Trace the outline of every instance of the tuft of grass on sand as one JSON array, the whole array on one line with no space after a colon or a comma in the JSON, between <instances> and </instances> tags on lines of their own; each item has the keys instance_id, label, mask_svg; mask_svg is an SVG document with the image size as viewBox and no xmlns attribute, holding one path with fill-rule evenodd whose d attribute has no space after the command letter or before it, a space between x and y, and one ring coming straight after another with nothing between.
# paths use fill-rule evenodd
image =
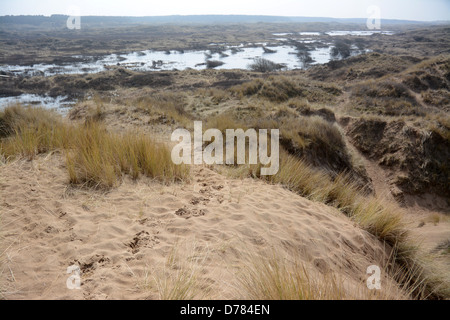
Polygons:
<instances>
[{"instance_id":1,"label":"tuft of grass on sand","mask_svg":"<svg viewBox=\"0 0 450 320\"><path fill-rule=\"evenodd\" d=\"M286 258L273 250L271 253L247 253L248 261L237 273L237 282L236 289L237 295L244 299L267 300L358 300L402 300L411 298L411 290L401 290L402 286L393 281L392 282L382 278L383 290L368 290L366 281L349 281L331 271L324 274L315 271L303 263L296 252L291 253ZM412 278L409 274L395 267L391 274L395 273L401 279ZM388 275L387 271L383 270L383 274ZM387 265L384 269L389 268L389 262Z\"/></svg>"},{"instance_id":2,"label":"tuft of grass on sand","mask_svg":"<svg viewBox=\"0 0 450 320\"><path fill-rule=\"evenodd\" d=\"M207 299L211 293L211 283L201 277L202 271L211 253L207 247L205 248L201 246L195 241L182 247L178 243L175 243L168 255L166 260L164 266L156 266L151 269L147 269L141 282L144 289L150 293L156 293L157 297L162 300L180 300Z\"/></svg>"},{"instance_id":3,"label":"tuft of grass on sand","mask_svg":"<svg viewBox=\"0 0 450 320\"><path fill-rule=\"evenodd\" d=\"M129 174L134 180L143 175L164 182L168 182L186 179L188 175L188 168L184 166L178 166L172 163L169 147L155 142L144 134L139 132L132 133L116 134L109 133L101 124L91 123L74 131L74 145L66 152L66 161L71 183L82 184L98 188L112 188L119 181L122 173Z\"/></svg>"},{"instance_id":4,"label":"tuft of grass on sand","mask_svg":"<svg viewBox=\"0 0 450 320\"><path fill-rule=\"evenodd\" d=\"M314 275L303 265L296 260L292 261L278 257L275 253L271 256L262 257L254 256L250 258L250 263L237 275L238 285L237 291L246 299L257 300L343 300L346 296L344 291L342 282L337 280L333 275Z\"/></svg>"},{"instance_id":5,"label":"tuft of grass on sand","mask_svg":"<svg viewBox=\"0 0 450 320\"><path fill-rule=\"evenodd\" d=\"M158 121L171 121L185 127L190 127L192 121L189 115L186 111L185 108L187 104L185 95L180 93L166 92L143 97L139 97L133 101L132 106L136 105L138 110L140 110L152 116L159 116Z\"/></svg>"},{"instance_id":6,"label":"tuft of grass on sand","mask_svg":"<svg viewBox=\"0 0 450 320\"><path fill-rule=\"evenodd\" d=\"M32 159L39 154L57 150L63 152L66 158L66 165L71 183L84 185L96 188L112 188L120 181L122 174L129 174L135 179L142 175L167 183L187 179L189 175L189 170L187 166L173 164L168 146L156 142L140 131L115 134L108 132L104 126L97 121L88 121L83 125L72 125L66 124L52 112L44 109L24 108L16 105L13 109L7 108L0 116L4 131L10 135L0 141L0 154L6 159L11 159L15 157L24 157ZM31 116L27 116L28 111Z\"/></svg>"},{"instance_id":7,"label":"tuft of grass on sand","mask_svg":"<svg viewBox=\"0 0 450 320\"><path fill-rule=\"evenodd\" d=\"M256 79L231 88L231 91L241 98L245 96L255 96L266 99L270 101L279 103L287 101L292 98L305 98L312 102L319 102L324 103L331 102L335 102L336 98L342 94L342 90L335 85L326 83L313 81L302 78L281 76L271 76L266 79Z\"/></svg>"}]
</instances>

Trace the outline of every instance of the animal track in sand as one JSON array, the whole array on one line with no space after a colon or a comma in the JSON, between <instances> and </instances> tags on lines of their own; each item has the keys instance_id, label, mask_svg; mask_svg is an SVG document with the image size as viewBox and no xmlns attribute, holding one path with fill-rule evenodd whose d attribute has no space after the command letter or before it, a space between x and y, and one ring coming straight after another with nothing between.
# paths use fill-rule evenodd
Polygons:
<instances>
[{"instance_id":1,"label":"animal track in sand","mask_svg":"<svg viewBox=\"0 0 450 320\"><path fill-rule=\"evenodd\" d=\"M206 212L204 209L200 209L183 207L183 208L178 209L175 213L177 215L186 219L188 219L192 217L196 217L203 216L207 213Z\"/></svg>"},{"instance_id":2,"label":"animal track in sand","mask_svg":"<svg viewBox=\"0 0 450 320\"><path fill-rule=\"evenodd\" d=\"M207 205L207 203L211 200L205 197L193 197L190 202L190 204L195 205L199 204L206 205Z\"/></svg>"},{"instance_id":3,"label":"animal track in sand","mask_svg":"<svg viewBox=\"0 0 450 320\"><path fill-rule=\"evenodd\" d=\"M146 231L141 231L136 234L132 241L126 244L127 246L131 248L132 253L135 254L143 247L147 248L151 248L152 247L159 242L158 238L154 236L152 236Z\"/></svg>"},{"instance_id":4,"label":"animal track in sand","mask_svg":"<svg viewBox=\"0 0 450 320\"><path fill-rule=\"evenodd\" d=\"M69 263L69 265L78 265L80 268L81 272L85 275L94 272L97 268L102 267L106 265L110 262L109 258L104 256L104 255L97 254L85 259L79 260L75 260Z\"/></svg>"}]
</instances>

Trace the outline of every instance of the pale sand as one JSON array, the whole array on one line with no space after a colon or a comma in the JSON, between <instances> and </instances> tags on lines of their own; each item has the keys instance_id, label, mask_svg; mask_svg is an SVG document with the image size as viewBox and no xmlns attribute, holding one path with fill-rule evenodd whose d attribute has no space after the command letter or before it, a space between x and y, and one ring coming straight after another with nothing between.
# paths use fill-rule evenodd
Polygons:
<instances>
[{"instance_id":1,"label":"pale sand","mask_svg":"<svg viewBox=\"0 0 450 320\"><path fill-rule=\"evenodd\" d=\"M68 179L63 160L59 155L51 155L32 161L17 161L0 167L1 217L4 259L1 283L5 299L156 299L160 297L152 280L161 278L163 274L175 273L185 262L198 265L200 283L207 283L211 289L205 298L241 298L237 289L236 275L244 266L249 256L258 252L276 252L277 256L290 257L294 252L304 264L321 274L332 272L350 287L358 286L364 290L367 267L371 265L383 266L389 253L375 237L359 228L338 210L303 198L283 188L252 179L234 180L221 175L205 167L193 167L193 182L166 186L144 179L134 182L127 179L117 188L107 193L102 193L68 187ZM83 271L81 290L70 290L66 288L67 267L78 264ZM167 263L177 255L175 266Z\"/></svg>"}]
</instances>

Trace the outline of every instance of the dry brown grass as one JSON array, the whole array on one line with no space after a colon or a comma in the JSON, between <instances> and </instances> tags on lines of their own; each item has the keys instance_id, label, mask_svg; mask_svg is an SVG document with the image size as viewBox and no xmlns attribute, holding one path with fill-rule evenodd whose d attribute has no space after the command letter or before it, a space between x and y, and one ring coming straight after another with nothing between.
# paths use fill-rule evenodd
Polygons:
<instances>
[{"instance_id":1,"label":"dry brown grass","mask_svg":"<svg viewBox=\"0 0 450 320\"><path fill-rule=\"evenodd\" d=\"M307 266L295 252L291 253L287 256L281 256L278 252L273 252L257 254L250 252L246 255L248 263L237 273L237 294L245 299L268 300L393 300L412 299L414 289L403 286L400 282L406 283L414 276L387 261L385 266L381 266L384 276L382 290L368 290L366 281L353 281L331 271L325 274L319 273L312 268ZM399 283L391 280L396 279Z\"/></svg>"},{"instance_id":2,"label":"dry brown grass","mask_svg":"<svg viewBox=\"0 0 450 320\"><path fill-rule=\"evenodd\" d=\"M414 96L404 84L386 79L382 79L380 80L370 80L358 83L351 88L350 104L346 107L350 110L355 110L363 114L367 113L391 116L420 115L424 115L424 114Z\"/></svg>"},{"instance_id":3,"label":"dry brown grass","mask_svg":"<svg viewBox=\"0 0 450 320\"><path fill-rule=\"evenodd\" d=\"M156 294L159 300L181 300L204 299L210 298L213 293L211 289L211 284L201 277L202 272L207 265L209 257L211 253L208 247L203 247L195 241L182 246L177 242L172 248L168 255L164 265L159 265L147 268L139 284L147 292Z\"/></svg>"},{"instance_id":4,"label":"dry brown grass","mask_svg":"<svg viewBox=\"0 0 450 320\"><path fill-rule=\"evenodd\" d=\"M282 76L279 76L271 76L266 79L256 79L238 86L233 87L231 91L236 93L238 97L251 96L257 95L255 96L262 98L267 99L273 102L285 102L292 98L305 98L311 102L319 102L323 103L335 101L337 96L342 95L342 90L334 84L323 83L309 80L303 78Z\"/></svg>"},{"instance_id":5,"label":"dry brown grass","mask_svg":"<svg viewBox=\"0 0 450 320\"><path fill-rule=\"evenodd\" d=\"M37 154L58 150L66 154L66 164L71 183L85 185L97 188L110 188L114 186L120 181L122 174L129 174L135 179L142 175L164 182L170 182L187 179L189 175L189 170L185 165L178 166L172 163L170 149L165 145L158 143L143 133L138 131L121 134L115 134L108 132L102 124L96 121L89 121L82 125L72 125L66 124L53 113L44 109L25 109L17 105L13 110L7 108L0 119L12 124L9 136L2 139L0 143L0 153L6 159L17 157L25 157L32 160ZM19 115L28 113L32 115L31 119L23 119L18 116L16 120L10 115L13 111Z\"/></svg>"},{"instance_id":6,"label":"dry brown grass","mask_svg":"<svg viewBox=\"0 0 450 320\"><path fill-rule=\"evenodd\" d=\"M192 121L190 116L186 111L186 107L187 103L185 94L181 93L163 92L159 92L159 93L137 98L128 103L130 107L133 107L146 113L152 116L157 116L158 122L168 121L185 127L189 127Z\"/></svg>"},{"instance_id":7,"label":"dry brown grass","mask_svg":"<svg viewBox=\"0 0 450 320\"><path fill-rule=\"evenodd\" d=\"M276 255L262 257L251 254L250 261L245 267L237 276L239 286L237 290L245 299L258 300L341 300L348 297L343 288L343 283L331 274L327 275L319 275L315 274L310 271L294 257L290 259L284 259Z\"/></svg>"}]
</instances>

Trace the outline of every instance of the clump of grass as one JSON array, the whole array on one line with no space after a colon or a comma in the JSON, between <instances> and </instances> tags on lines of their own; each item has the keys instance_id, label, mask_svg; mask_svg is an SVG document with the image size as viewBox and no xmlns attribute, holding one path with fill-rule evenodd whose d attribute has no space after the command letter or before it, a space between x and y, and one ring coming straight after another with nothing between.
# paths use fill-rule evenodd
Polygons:
<instances>
[{"instance_id":1,"label":"clump of grass","mask_svg":"<svg viewBox=\"0 0 450 320\"><path fill-rule=\"evenodd\" d=\"M446 141L450 141L450 114L441 112L434 115L432 114L427 115L426 119L429 120L427 124L428 124L428 129L438 134L443 137Z\"/></svg>"},{"instance_id":2,"label":"clump of grass","mask_svg":"<svg viewBox=\"0 0 450 320\"><path fill-rule=\"evenodd\" d=\"M432 90L422 91L421 94L423 101L427 104L438 107L444 107L448 108L450 104L450 94L448 90L445 90L441 89L439 90Z\"/></svg>"},{"instance_id":3,"label":"clump of grass","mask_svg":"<svg viewBox=\"0 0 450 320\"><path fill-rule=\"evenodd\" d=\"M305 98L312 102L333 102L342 92L342 90L333 84L319 83L320 82L309 81L303 78L298 78L282 76L271 76L266 79L256 79L230 89L242 97L243 96L251 96L256 95L273 102L285 102L292 98Z\"/></svg>"},{"instance_id":4,"label":"clump of grass","mask_svg":"<svg viewBox=\"0 0 450 320\"><path fill-rule=\"evenodd\" d=\"M171 153L167 146L156 142L141 132L130 132L118 135L108 132L101 123L94 121L89 121L82 125L72 125L66 124L51 112L43 109L30 109L31 119L23 119L19 116L15 121L11 113L21 115L28 111L19 106L12 110L6 109L0 117L8 119L7 123L12 123L9 136L2 139L0 143L0 153L4 158L9 159L17 156L32 159L38 154L58 150L64 152L66 156L66 164L71 184L81 184L97 188L110 188L116 185L121 178L122 174L129 174L136 180L141 174L165 183L186 179L189 173L188 169L185 165L177 166L171 160Z\"/></svg>"},{"instance_id":5,"label":"clump of grass","mask_svg":"<svg viewBox=\"0 0 450 320\"><path fill-rule=\"evenodd\" d=\"M204 89L206 88L201 88L196 91L196 92L199 96L204 97L210 97L212 102L217 105L218 104L227 100L230 98L230 93L227 91L221 89L213 88Z\"/></svg>"},{"instance_id":6,"label":"clump of grass","mask_svg":"<svg viewBox=\"0 0 450 320\"><path fill-rule=\"evenodd\" d=\"M209 250L201 247L195 241L181 249L177 243L172 249L167 258L165 265L159 268L154 268L152 272L147 271L144 277L144 289L150 292L156 292L160 300L182 300L205 299L211 294L211 283L208 283L202 276L202 271L206 264L210 254Z\"/></svg>"},{"instance_id":7,"label":"clump of grass","mask_svg":"<svg viewBox=\"0 0 450 320\"><path fill-rule=\"evenodd\" d=\"M242 122L237 120L236 119L232 114L228 113L222 113L218 115L207 119L205 129L207 129L214 128L219 130L223 133L225 133L226 129L241 129L246 130L247 126Z\"/></svg>"},{"instance_id":8,"label":"clump of grass","mask_svg":"<svg viewBox=\"0 0 450 320\"><path fill-rule=\"evenodd\" d=\"M324 274L315 271L302 262L297 253L292 253L287 257L282 257L279 253L274 252L258 255L253 253L249 254L248 262L237 275L238 289L238 294L245 299L268 300L342 300L363 299L367 300L400 299L409 299L411 291L403 290L394 282L386 278L382 280L383 284L383 290L368 290L365 281L349 281L331 271ZM396 268L394 272L404 279L406 275Z\"/></svg>"},{"instance_id":9,"label":"clump of grass","mask_svg":"<svg viewBox=\"0 0 450 320\"><path fill-rule=\"evenodd\" d=\"M120 180L122 173L130 174L135 180L142 175L164 182L168 182L186 179L188 175L188 167L175 165L171 160L169 147L157 143L142 133L137 132L133 133L117 134L108 133L104 127L97 123L92 123L80 128L74 133L76 141L66 155L66 161L71 183L78 184L86 184L93 187L102 188L111 188Z\"/></svg>"},{"instance_id":10,"label":"clump of grass","mask_svg":"<svg viewBox=\"0 0 450 320\"><path fill-rule=\"evenodd\" d=\"M39 107L24 107L19 104L17 104L6 108L0 112L0 138L6 137L15 133L19 129L25 125L28 125L36 127L51 127L55 125L60 119L55 113L49 112L43 108Z\"/></svg>"},{"instance_id":11,"label":"clump of grass","mask_svg":"<svg viewBox=\"0 0 450 320\"><path fill-rule=\"evenodd\" d=\"M393 116L416 115L423 115L423 111L421 111L415 98L404 84L388 80L370 80L358 84L353 87L351 93L351 108L363 112Z\"/></svg>"},{"instance_id":12,"label":"clump of grass","mask_svg":"<svg viewBox=\"0 0 450 320\"><path fill-rule=\"evenodd\" d=\"M1 155L6 159L11 159L17 156L26 158L31 160L38 154L48 152L52 150L60 149L68 146L70 134L70 127L64 125L60 117L54 113L42 108L27 108L17 105L5 109L0 114L0 129L1 133L0 150Z\"/></svg>"},{"instance_id":13,"label":"clump of grass","mask_svg":"<svg viewBox=\"0 0 450 320\"><path fill-rule=\"evenodd\" d=\"M240 293L245 299L258 300L340 300L346 297L342 282L338 281L334 276L314 275L309 271L302 264L297 261L288 261L274 255L271 257L253 257L250 263L238 276L239 289Z\"/></svg>"},{"instance_id":14,"label":"clump of grass","mask_svg":"<svg viewBox=\"0 0 450 320\"><path fill-rule=\"evenodd\" d=\"M297 85L294 81L286 77L274 77L269 79L262 87L259 93L259 95L272 101L279 102L286 101L291 98L300 96L300 97L304 96L302 88Z\"/></svg>"},{"instance_id":15,"label":"clump of grass","mask_svg":"<svg viewBox=\"0 0 450 320\"><path fill-rule=\"evenodd\" d=\"M190 115L186 111L187 104L185 95L176 93L158 93L135 99L132 104L132 106L137 106L137 110L141 110L150 115L160 117L157 122L161 122L161 117L171 120L174 124L176 123L187 128L191 123Z\"/></svg>"}]
</instances>

